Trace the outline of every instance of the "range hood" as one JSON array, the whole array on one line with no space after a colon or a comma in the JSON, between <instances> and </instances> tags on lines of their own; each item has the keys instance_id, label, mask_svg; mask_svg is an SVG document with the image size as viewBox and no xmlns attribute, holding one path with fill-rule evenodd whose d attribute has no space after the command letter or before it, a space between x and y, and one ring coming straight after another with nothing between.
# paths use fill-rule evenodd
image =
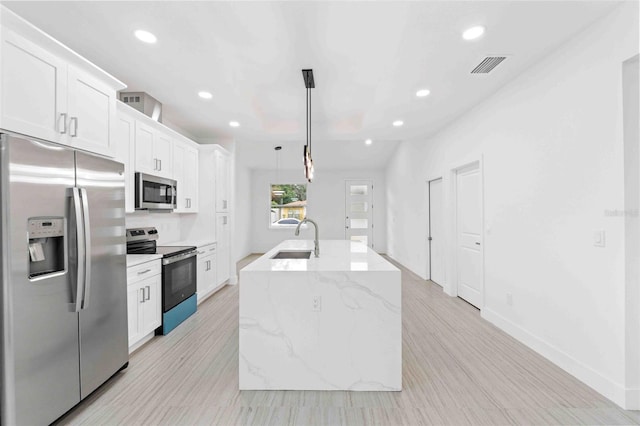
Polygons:
<instances>
[{"instance_id":1,"label":"range hood","mask_svg":"<svg viewBox=\"0 0 640 426\"><path fill-rule=\"evenodd\" d=\"M124 103L139 111L153 119L155 121L162 123L162 104L157 100L145 92L119 92L119 99Z\"/></svg>"}]
</instances>

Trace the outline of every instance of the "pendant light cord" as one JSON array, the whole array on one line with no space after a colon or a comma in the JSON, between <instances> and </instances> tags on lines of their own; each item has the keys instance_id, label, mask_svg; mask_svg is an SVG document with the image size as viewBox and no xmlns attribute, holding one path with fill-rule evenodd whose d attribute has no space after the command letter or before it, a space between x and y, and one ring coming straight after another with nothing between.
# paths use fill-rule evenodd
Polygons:
<instances>
[{"instance_id":1,"label":"pendant light cord","mask_svg":"<svg viewBox=\"0 0 640 426\"><path fill-rule=\"evenodd\" d=\"M311 90L309 87L308 92L309 90L309 114L308 118L309 126L309 148L310 158L311 156L311 148L312 138L311 125L312 127L311 118L311 94Z\"/></svg>"},{"instance_id":2,"label":"pendant light cord","mask_svg":"<svg viewBox=\"0 0 640 426\"><path fill-rule=\"evenodd\" d=\"M311 147L309 144L309 90L307 87L307 149L309 153L310 155L311 153Z\"/></svg>"}]
</instances>

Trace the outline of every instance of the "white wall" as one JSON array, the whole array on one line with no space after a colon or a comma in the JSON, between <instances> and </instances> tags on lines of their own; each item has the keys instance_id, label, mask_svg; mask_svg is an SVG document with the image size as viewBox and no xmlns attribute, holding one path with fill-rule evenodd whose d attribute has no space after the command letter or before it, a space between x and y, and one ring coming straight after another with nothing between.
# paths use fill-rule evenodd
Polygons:
<instances>
[{"instance_id":1,"label":"white wall","mask_svg":"<svg viewBox=\"0 0 640 426\"><path fill-rule=\"evenodd\" d=\"M483 159L485 233L483 237L485 286L483 316L622 406L625 399L625 323L624 220L605 215L605 210L623 209L622 62L638 52L638 4L629 2L599 21L430 139L403 142L387 169L388 227L388 254L424 278L428 267L426 238L428 216L425 181L443 175L447 216L451 217L450 166L474 159ZM606 231L606 248L593 247L593 230ZM449 278L452 273L450 243L447 259ZM506 304L506 293L513 294L513 307ZM450 220L445 233L451 241L452 227ZM444 288L455 295L448 278Z\"/></svg>"},{"instance_id":2,"label":"white wall","mask_svg":"<svg viewBox=\"0 0 640 426\"><path fill-rule=\"evenodd\" d=\"M314 181L307 186L307 197L308 201L307 216L318 223L320 231L320 239L345 239L345 216L344 195L345 180L354 179L372 179L374 187L373 199L374 249L381 253L386 252L386 210L385 173L381 171L367 171L327 170L317 166ZM273 170L253 170L251 180L251 205L247 206L251 211L252 224L251 233L251 248L253 253L264 253L286 239L313 239L313 226L301 232L300 237L295 237L293 229L269 229L270 184L274 183L306 183L301 166L301 170L281 170L277 173ZM243 207L237 205L238 211Z\"/></svg>"}]
</instances>

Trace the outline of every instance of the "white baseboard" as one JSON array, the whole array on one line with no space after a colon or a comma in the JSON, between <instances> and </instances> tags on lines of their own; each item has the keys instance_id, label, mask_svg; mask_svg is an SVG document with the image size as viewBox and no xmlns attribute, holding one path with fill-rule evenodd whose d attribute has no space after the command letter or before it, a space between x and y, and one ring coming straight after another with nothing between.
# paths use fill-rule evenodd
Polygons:
<instances>
[{"instance_id":1,"label":"white baseboard","mask_svg":"<svg viewBox=\"0 0 640 426\"><path fill-rule=\"evenodd\" d=\"M609 379L600 373L552 345L546 342L509 320L488 308L485 307L481 312L482 317L504 331L541 355L618 405L623 408L627 409L628 393L633 391L627 390L621 385Z\"/></svg>"},{"instance_id":2,"label":"white baseboard","mask_svg":"<svg viewBox=\"0 0 640 426\"><path fill-rule=\"evenodd\" d=\"M626 389L626 403L624 407L627 410L640 410L640 389Z\"/></svg>"}]
</instances>

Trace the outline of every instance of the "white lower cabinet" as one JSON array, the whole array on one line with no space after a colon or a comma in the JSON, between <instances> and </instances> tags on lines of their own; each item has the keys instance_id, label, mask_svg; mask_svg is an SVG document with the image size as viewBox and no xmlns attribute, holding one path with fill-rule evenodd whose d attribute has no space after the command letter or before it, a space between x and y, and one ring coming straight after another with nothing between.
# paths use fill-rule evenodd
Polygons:
<instances>
[{"instance_id":1,"label":"white lower cabinet","mask_svg":"<svg viewBox=\"0 0 640 426\"><path fill-rule=\"evenodd\" d=\"M216 243L198 247L197 287L198 304L212 294L213 292L221 287L216 280L217 260L217 248Z\"/></svg>"},{"instance_id":2,"label":"white lower cabinet","mask_svg":"<svg viewBox=\"0 0 640 426\"><path fill-rule=\"evenodd\" d=\"M128 302L128 315L129 345L130 352L137 348L137 344L141 342L144 338L154 334L155 329L161 325L161 267L160 260L154 260L127 269Z\"/></svg>"}]
</instances>

